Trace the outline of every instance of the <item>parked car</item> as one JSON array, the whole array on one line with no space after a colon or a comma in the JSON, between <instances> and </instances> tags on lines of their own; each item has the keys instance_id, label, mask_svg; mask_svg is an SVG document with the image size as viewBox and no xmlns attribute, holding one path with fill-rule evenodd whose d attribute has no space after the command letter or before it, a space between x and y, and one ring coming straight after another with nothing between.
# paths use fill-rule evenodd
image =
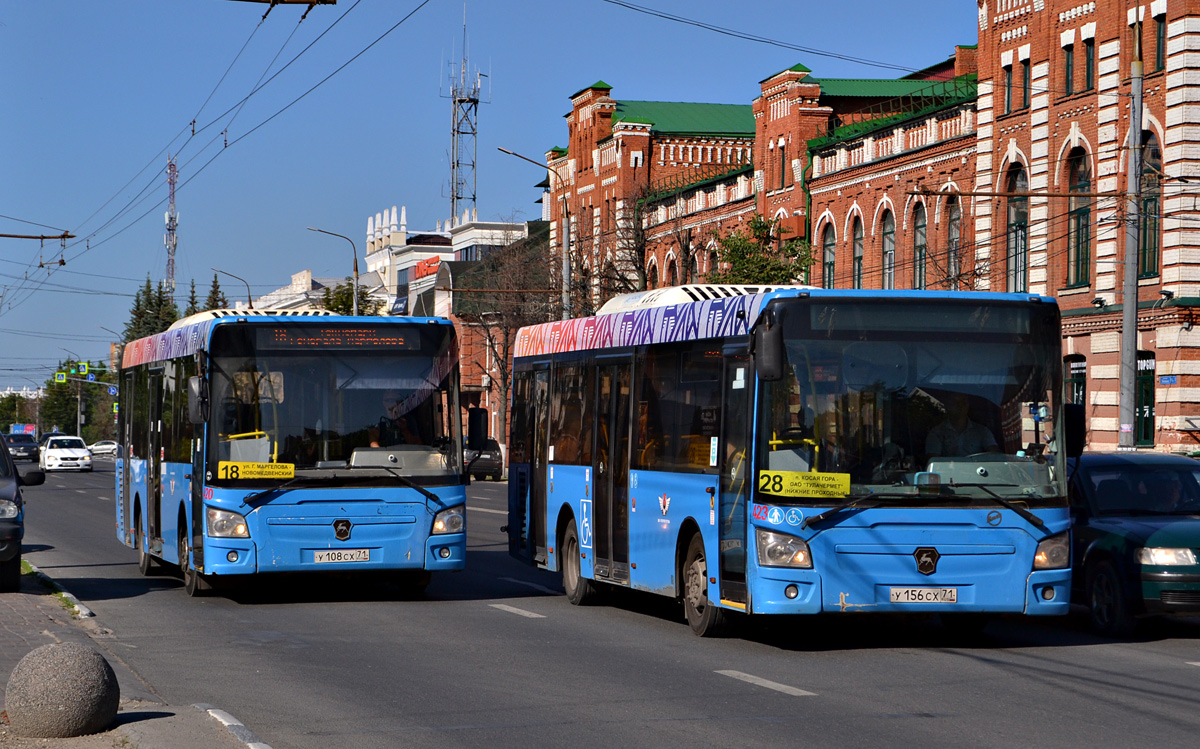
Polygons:
<instances>
[{"instance_id":1,"label":"parked car","mask_svg":"<svg viewBox=\"0 0 1200 749\"><path fill-rule=\"evenodd\" d=\"M79 437L67 436L58 436L47 440L41 450L40 459L40 466L44 471L59 470L69 470L92 471L92 456L83 440Z\"/></svg>"},{"instance_id":2,"label":"parked car","mask_svg":"<svg viewBox=\"0 0 1200 749\"><path fill-rule=\"evenodd\" d=\"M118 443L112 440L101 440L87 447L93 456L100 455L114 455L117 453Z\"/></svg>"},{"instance_id":3,"label":"parked car","mask_svg":"<svg viewBox=\"0 0 1200 749\"><path fill-rule=\"evenodd\" d=\"M23 538L23 502L21 486L35 486L44 483L45 477L43 472L36 470L28 471L23 477L17 470L7 448L7 440L0 440L0 592L19 591L21 570L21 546Z\"/></svg>"},{"instance_id":4,"label":"parked car","mask_svg":"<svg viewBox=\"0 0 1200 749\"><path fill-rule=\"evenodd\" d=\"M502 479L503 473L503 453L496 439L488 439L482 451L464 450L464 459L469 466L468 470L472 476L479 480L485 477L498 481Z\"/></svg>"},{"instance_id":5,"label":"parked car","mask_svg":"<svg viewBox=\"0 0 1200 749\"><path fill-rule=\"evenodd\" d=\"M1093 628L1109 637L1126 635L1133 631L1137 617L1145 615L1200 612L1200 487L1200 462L1183 456L1133 452L1114 454L1086 454L1070 462L1070 498L1074 523L1073 538L1074 600L1087 606Z\"/></svg>"},{"instance_id":6,"label":"parked car","mask_svg":"<svg viewBox=\"0 0 1200 749\"><path fill-rule=\"evenodd\" d=\"M23 433L3 434L10 455L13 460L21 460L38 461L39 449L37 442L32 434Z\"/></svg>"}]
</instances>

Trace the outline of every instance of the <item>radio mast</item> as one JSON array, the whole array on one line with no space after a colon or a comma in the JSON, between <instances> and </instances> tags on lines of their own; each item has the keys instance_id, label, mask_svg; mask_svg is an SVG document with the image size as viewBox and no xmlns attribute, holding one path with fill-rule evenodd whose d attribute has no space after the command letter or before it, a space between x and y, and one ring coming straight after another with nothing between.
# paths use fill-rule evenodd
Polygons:
<instances>
[{"instance_id":1,"label":"radio mast","mask_svg":"<svg viewBox=\"0 0 1200 749\"><path fill-rule=\"evenodd\" d=\"M177 246L177 233L178 219L175 203L175 194L178 172L174 157L169 156L167 171L168 175L169 197L168 209L165 215L166 231L164 239L167 254L166 277L166 286L171 299L174 302L175 285L175 258Z\"/></svg>"},{"instance_id":2,"label":"radio mast","mask_svg":"<svg viewBox=\"0 0 1200 749\"><path fill-rule=\"evenodd\" d=\"M476 71L471 77L467 53L466 9L464 5L463 51L456 75L453 62L451 64L452 134L450 191L452 226L461 221L460 202L470 204L471 214L475 212L476 196L477 119L482 75Z\"/></svg>"}]
</instances>

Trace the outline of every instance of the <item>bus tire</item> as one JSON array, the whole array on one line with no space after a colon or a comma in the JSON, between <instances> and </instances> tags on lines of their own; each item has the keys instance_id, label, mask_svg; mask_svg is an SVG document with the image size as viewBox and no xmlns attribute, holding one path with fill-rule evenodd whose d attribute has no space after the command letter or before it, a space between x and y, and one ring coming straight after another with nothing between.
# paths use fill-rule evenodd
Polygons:
<instances>
[{"instance_id":1,"label":"bus tire","mask_svg":"<svg viewBox=\"0 0 1200 749\"><path fill-rule=\"evenodd\" d=\"M570 603L574 605L587 605L595 601L598 597L596 587L590 580L582 577L580 557L580 550L576 523L573 518L568 521L561 547L562 553L562 578L564 590Z\"/></svg>"},{"instance_id":2,"label":"bus tire","mask_svg":"<svg viewBox=\"0 0 1200 749\"><path fill-rule=\"evenodd\" d=\"M702 536L698 533L693 536L689 545L681 576L683 583L683 601L686 618L690 627L695 634L702 637L715 637L723 634L727 625L727 617L724 611L712 604L708 597L708 570Z\"/></svg>"},{"instance_id":3,"label":"bus tire","mask_svg":"<svg viewBox=\"0 0 1200 749\"><path fill-rule=\"evenodd\" d=\"M208 594L212 587L207 577L203 575L193 568L191 564L191 550L186 528L181 528L179 536L179 549L180 567L182 574L185 591L189 597L200 597Z\"/></svg>"},{"instance_id":4,"label":"bus tire","mask_svg":"<svg viewBox=\"0 0 1200 749\"><path fill-rule=\"evenodd\" d=\"M135 544L138 556L138 565L139 573L143 576L150 576L155 575L158 571L159 567L156 560L144 550L144 535L142 527L142 522L140 516L135 521Z\"/></svg>"}]
</instances>

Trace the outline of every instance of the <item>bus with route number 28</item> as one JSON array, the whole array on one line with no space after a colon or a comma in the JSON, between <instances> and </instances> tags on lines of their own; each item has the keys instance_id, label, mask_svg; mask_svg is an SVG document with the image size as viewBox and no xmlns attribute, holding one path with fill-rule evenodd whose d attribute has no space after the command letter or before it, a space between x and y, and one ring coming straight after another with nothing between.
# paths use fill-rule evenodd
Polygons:
<instances>
[{"instance_id":1,"label":"bus with route number 28","mask_svg":"<svg viewBox=\"0 0 1200 749\"><path fill-rule=\"evenodd\" d=\"M510 554L544 569L560 571L570 602L583 604L609 585L679 598L692 631L703 636L720 632L732 613L934 612L951 628L976 629L989 613L1063 614L1068 610L1071 574L1064 455L1068 450L1062 391L1060 316L1054 299L1026 294L718 286L697 285L640 292L612 298L595 316L530 326L517 333L512 397L508 526Z\"/></svg>"},{"instance_id":2,"label":"bus with route number 28","mask_svg":"<svg viewBox=\"0 0 1200 749\"><path fill-rule=\"evenodd\" d=\"M321 311L263 311L248 309L203 312L175 323L169 330L127 344L123 349L118 410L119 451L116 466L116 531L121 542L136 549L143 575L160 565L178 566L189 595L200 594L222 580L270 572L385 572L409 592L423 589L434 571L461 570L465 562L465 489L468 479L463 463L457 337L452 323L442 318L344 317ZM406 420L404 435L388 427L394 419ZM472 428L485 429L485 420L472 418Z\"/></svg>"}]
</instances>

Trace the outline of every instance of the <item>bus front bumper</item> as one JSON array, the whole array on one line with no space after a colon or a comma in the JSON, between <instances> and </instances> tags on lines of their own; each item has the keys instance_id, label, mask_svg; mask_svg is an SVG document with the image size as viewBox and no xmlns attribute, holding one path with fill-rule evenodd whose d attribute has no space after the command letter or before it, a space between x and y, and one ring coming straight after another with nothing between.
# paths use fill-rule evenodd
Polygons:
<instances>
[{"instance_id":1,"label":"bus front bumper","mask_svg":"<svg viewBox=\"0 0 1200 749\"><path fill-rule=\"evenodd\" d=\"M410 539L411 543L374 543L365 539L356 542L352 540L335 544L321 543L296 543L282 544L275 540L272 555L261 554L252 539L205 538L204 574L221 576L276 572L376 571L401 570L451 571L465 569L466 533L428 536L422 539Z\"/></svg>"}]
</instances>

